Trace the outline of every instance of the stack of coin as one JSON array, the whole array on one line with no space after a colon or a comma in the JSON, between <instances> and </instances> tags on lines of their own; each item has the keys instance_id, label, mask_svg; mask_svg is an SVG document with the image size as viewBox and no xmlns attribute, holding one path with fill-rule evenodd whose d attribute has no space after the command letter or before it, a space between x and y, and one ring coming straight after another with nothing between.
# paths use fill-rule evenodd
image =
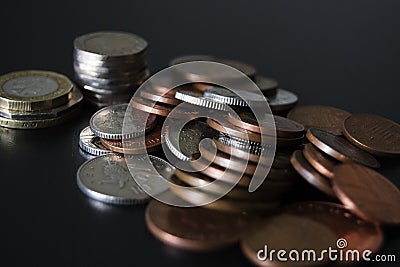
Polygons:
<instances>
[{"instance_id":1,"label":"stack of coin","mask_svg":"<svg viewBox=\"0 0 400 267\"><path fill-rule=\"evenodd\" d=\"M81 93L68 78L60 74L48 71L29 70L14 72L0 76L0 126L19 129L32 129L49 127L59 124L68 119L75 113L83 97Z\"/></svg>"},{"instance_id":2,"label":"stack of coin","mask_svg":"<svg viewBox=\"0 0 400 267\"><path fill-rule=\"evenodd\" d=\"M96 32L81 36L75 39L74 44L74 62L75 78L78 85L82 87L85 96L85 100L98 106L104 106L128 102L137 88L149 75L146 58L146 54L148 44L144 39L134 34L121 32Z\"/></svg>"},{"instance_id":3,"label":"stack of coin","mask_svg":"<svg viewBox=\"0 0 400 267\"><path fill-rule=\"evenodd\" d=\"M153 152L161 149L161 131L162 125L157 123L157 116L153 114L149 114L139 110L127 113L128 104L119 104L102 108L93 115L90 120L90 126L81 131L79 144L80 148L86 153L96 156L107 154L111 152L121 153L133 155L134 154L143 154L147 152ZM124 128L127 132L123 131L124 117L128 125ZM146 125L138 125L147 119ZM145 138L139 138L146 134Z\"/></svg>"}]
</instances>

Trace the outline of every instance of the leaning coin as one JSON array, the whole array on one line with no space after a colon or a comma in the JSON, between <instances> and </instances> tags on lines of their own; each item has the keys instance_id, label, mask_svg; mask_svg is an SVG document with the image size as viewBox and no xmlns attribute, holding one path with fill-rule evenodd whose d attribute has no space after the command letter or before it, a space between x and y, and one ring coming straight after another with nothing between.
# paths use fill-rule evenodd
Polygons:
<instances>
[{"instance_id":1,"label":"leaning coin","mask_svg":"<svg viewBox=\"0 0 400 267\"><path fill-rule=\"evenodd\" d=\"M244 217L223 213L213 211L199 207L191 208L184 208L167 205L153 199L147 207L145 215L147 227L152 234L161 241L169 245L183 249L201 251L207 251L219 249L237 243L240 235L248 224Z\"/></svg>"},{"instance_id":2,"label":"leaning coin","mask_svg":"<svg viewBox=\"0 0 400 267\"><path fill-rule=\"evenodd\" d=\"M334 107L326 106L318 106L312 105L310 106L298 106L294 108L288 113L287 117L292 120L304 125L307 129L312 128L316 128L321 129L333 134L338 135L342 135L342 125L344 121L351 114L346 111Z\"/></svg>"},{"instance_id":3,"label":"leaning coin","mask_svg":"<svg viewBox=\"0 0 400 267\"><path fill-rule=\"evenodd\" d=\"M151 130L156 125L156 117L155 115L135 110L135 111L126 112L128 104L121 104L119 105L114 105L106 107L96 112L90 119L90 125L91 129L95 135L101 138L117 140L133 138L143 134L147 131ZM124 127L124 134L123 131L123 125Z\"/></svg>"},{"instance_id":4,"label":"leaning coin","mask_svg":"<svg viewBox=\"0 0 400 267\"><path fill-rule=\"evenodd\" d=\"M86 152L90 154L98 156L99 155L104 155L110 153L112 152L109 150L101 144L100 139L100 138L95 135L94 134L91 130L89 126L88 126L81 131L79 138L79 147Z\"/></svg>"},{"instance_id":5,"label":"leaning coin","mask_svg":"<svg viewBox=\"0 0 400 267\"><path fill-rule=\"evenodd\" d=\"M308 140L325 153L342 162L356 162L372 168L379 168L380 166L379 162L372 156L368 153L354 146L342 137L336 136L325 131L313 128L312 128L307 131L306 136Z\"/></svg>"},{"instance_id":6,"label":"leaning coin","mask_svg":"<svg viewBox=\"0 0 400 267\"><path fill-rule=\"evenodd\" d=\"M86 162L78 169L77 176L77 183L80 190L89 197L102 202L119 205L132 205L147 202L150 198L134 180L126 163L124 157L123 157L113 153L100 156ZM160 158L149 155L151 161L158 172L160 176L163 172L157 170L158 161L162 161L169 165L172 170L174 168ZM141 168L140 168L135 172L144 176L146 175L155 175L151 171ZM167 179L168 177L163 177Z\"/></svg>"},{"instance_id":7,"label":"leaning coin","mask_svg":"<svg viewBox=\"0 0 400 267\"><path fill-rule=\"evenodd\" d=\"M344 121L343 126L343 133L350 142L356 146L373 154L380 156L400 156L400 126L398 123L377 115L363 114L353 114Z\"/></svg>"},{"instance_id":8,"label":"leaning coin","mask_svg":"<svg viewBox=\"0 0 400 267\"><path fill-rule=\"evenodd\" d=\"M65 76L57 73L46 71L31 70L27 71L20 71L10 73L0 76L0 108L21 111L31 111L45 109L50 109L67 103L71 96L73 87L73 83Z\"/></svg>"},{"instance_id":9,"label":"leaning coin","mask_svg":"<svg viewBox=\"0 0 400 267\"><path fill-rule=\"evenodd\" d=\"M360 217L367 220L379 223L396 224L400 224L400 210L397 203L400 203L400 192L398 188L386 178L377 172L364 166L353 163L339 164L334 170L333 189L343 204L354 213Z\"/></svg>"},{"instance_id":10,"label":"leaning coin","mask_svg":"<svg viewBox=\"0 0 400 267\"><path fill-rule=\"evenodd\" d=\"M327 177L332 179L334 175L333 172L334 168L339 162L333 158L316 148L313 144L309 143L304 146L303 153L304 157L318 172Z\"/></svg>"}]
</instances>

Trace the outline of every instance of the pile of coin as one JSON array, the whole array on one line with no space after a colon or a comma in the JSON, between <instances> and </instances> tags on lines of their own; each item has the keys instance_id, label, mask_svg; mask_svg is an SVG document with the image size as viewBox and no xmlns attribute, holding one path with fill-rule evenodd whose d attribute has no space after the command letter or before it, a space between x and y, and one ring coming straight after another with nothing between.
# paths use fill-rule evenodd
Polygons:
<instances>
[{"instance_id":1,"label":"pile of coin","mask_svg":"<svg viewBox=\"0 0 400 267\"><path fill-rule=\"evenodd\" d=\"M10 73L0 76L0 126L19 129L33 129L49 127L59 124L70 118L77 112L79 105L83 98L81 93L68 78L63 75L48 71L28 70Z\"/></svg>"},{"instance_id":2,"label":"pile of coin","mask_svg":"<svg viewBox=\"0 0 400 267\"><path fill-rule=\"evenodd\" d=\"M75 78L78 85L82 87L85 96L85 100L98 106L105 106L113 104L127 103L130 99L137 88L149 75L146 58L148 44L144 39L134 34L121 32L96 32L84 35L75 39L74 44L74 62Z\"/></svg>"}]
</instances>

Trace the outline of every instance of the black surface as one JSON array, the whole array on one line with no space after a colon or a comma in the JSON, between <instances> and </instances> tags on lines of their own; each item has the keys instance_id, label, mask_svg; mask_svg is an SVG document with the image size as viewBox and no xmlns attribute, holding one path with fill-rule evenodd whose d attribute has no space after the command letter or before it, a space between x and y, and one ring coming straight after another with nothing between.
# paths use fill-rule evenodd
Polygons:
<instances>
[{"instance_id":1,"label":"black surface","mask_svg":"<svg viewBox=\"0 0 400 267\"><path fill-rule=\"evenodd\" d=\"M163 68L172 57L190 53L209 54L241 60L254 64L261 73L278 79L282 86L297 93L303 104L325 104L343 108L351 112L363 112L380 114L399 122L400 46L400 1L340 1L336 0L294 1L184 1L180 2L162 1L99 1L12 1L2 4L0 19L1 31L1 50L0 73L26 69L43 69L57 71L72 77L72 42L76 36L96 30L125 30L141 35L150 43L149 63L153 72ZM80 130L87 125L93 110L86 106L78 119L50 129L26 131L0 129L0 200L2 204L0 236L0 256L1 265L106 266L128 265L133 266L208 266L215 265L246 266L251 264L242 256L238 246L220 252L205 254L187 253L164 246L147 231L144 221L144 206L129 208L102 205L83 196L76 185L76 170L84 160L79 154L77 140ZM382 254L399 253L400 239L398 228L386 230L386 240ZM382 172L400 186L399 159L383 162Z\"/></svg>"}]
</instances>

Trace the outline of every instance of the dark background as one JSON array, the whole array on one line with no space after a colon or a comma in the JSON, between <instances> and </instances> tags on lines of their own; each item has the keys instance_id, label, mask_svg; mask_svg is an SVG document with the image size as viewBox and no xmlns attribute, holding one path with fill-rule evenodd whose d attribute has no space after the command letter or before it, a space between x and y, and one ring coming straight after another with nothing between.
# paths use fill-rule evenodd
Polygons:
<instances>
[{"instance_id":1,"label":"dark background","mask_svg":"<svg viewBox=\"0 0 400 267\"><path fill-rule=\"evenodd\" d=\"M1 34L0 49L0 73L26 69L44 69L63 73L72 78L72 45L75 37L89 32L101 30L121 30L135 33L144 37L150 43L149 62L153 72L165 67L171 58L184 54L208 54L241 60L254 64L260 73L278 79L282 87L298 93L301 104L324 104L339 107L349 111L381 114L399 122L400 46L400 1L331 0L299 1L184 1L180 2L162 1L71 1L12 1L2 3L0 15ZM0 129L0 201L2 205L0 235L0 260L3 266L16 265L101 266L120 265L143 266L186 266L221 265L244 266L249 264L242 255L238 246L219 252L207 254L186 253L164 246L147 231L144 221L144 207L123 208L110 206L86 199L76 186L76 170L84 160L79 154L77 140L80 130L87 125L93 109L85 107L78 119L50 129L26 131ZM387 231L383 254L398 253L400 244L399 230L395 228ZM399 160L383 161L383 172L400 187Z\"/></svg>"}]
</instances>

